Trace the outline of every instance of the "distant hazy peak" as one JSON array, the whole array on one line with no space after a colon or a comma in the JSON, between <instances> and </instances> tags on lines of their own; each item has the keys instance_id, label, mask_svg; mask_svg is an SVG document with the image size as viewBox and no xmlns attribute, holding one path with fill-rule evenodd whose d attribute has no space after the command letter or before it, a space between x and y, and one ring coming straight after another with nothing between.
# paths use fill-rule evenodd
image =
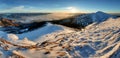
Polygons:
<instances>
[{"instance_id":1,"label":"distant hazy peak","mask_svg":"<svg viewBox=\"0 0 120 58\"><path fill-rule=\"evenodd\" d=\"M98 11L95 13L104 13L106 12Z\"/></svg>"}]
</instances>

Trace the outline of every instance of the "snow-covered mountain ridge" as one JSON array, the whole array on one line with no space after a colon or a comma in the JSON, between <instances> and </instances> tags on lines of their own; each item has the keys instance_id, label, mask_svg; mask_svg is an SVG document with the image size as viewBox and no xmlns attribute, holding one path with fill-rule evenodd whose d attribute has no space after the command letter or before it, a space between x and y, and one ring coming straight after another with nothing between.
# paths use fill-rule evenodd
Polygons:
<instances>
[{"instance_id":1,"label":"snow-covered mountain ridge","mask_svg":"<svg viewBox=\"0 0 120 58\"><path fill-rule=\"evenodd\" d=\"M9 34L3 31L0 31L0 58L37 58L119 58L120 56L120 18L115 19L110 17L112 17L113 16L107 14L101 13L103 12L96 12L98 13L94 13L81 16L78 19L78 16L75 20L79 20L78 24L79 23L80 25L80 22L88 22L92 21L92 23L87 25L84 29L83 27L82 30L75 30L72 28L67 27L60 25L48 23L44 27L40 28L37 29L26 33L20 34ZM95 19L95 22L94 23L92 19ZM96 19L97 19L99 20L96 21ZM89 19L91 21L88 21ZM96 14L98 15L93 15ZM104 16L102 15L104 14ZM86 20L87 18L88 20ZM77 21L73 21L75 22ZM102 19L99 19L100 18Z\"/></svg>"},{"instance_id":2,"label":"snow-covered mountain ridge","mask_svg":"<svg viewBox=\"0 0 120 58\"><path fill-rule=\"evenodd\" d=\"M66 54L62 57L78 58L87 58L91 57L94 58L98 57L103 58L119 58L120 52L120 39L119 41L120 37L120 18L116 19L113 19L111 18L99 24L96 24L94 23L88 26L84 29L82 31L69 33L67 34L57 35L59 34L55 35L57 34L51 34L47 35L47 37L42 37L45 38L50 38L47 40L48 44L50 42L57 42L55 43L59 42L59 44L58 45L54 43L54 44L52 44L53 47L55 45L55 47L54 47L52 51L50 51L51 53L50 55L51 57L53 56L58 57L60 56L54 56L58 54L52 55L51 55L53 51L54 52L56 52L56 51L57 50L58 51L62 53L64 52ZM51 44L49 44L46 46L45 47L49 49L51 47ZM53 38L51 38L48 37L52 37ZM59 48L57 49L55 48ZM56 50L53 50L55 49L56 49Z\"/></svg>"},{"instance_id":3,"label":"snow-covered mountain ridge","mask_svg":"<svg viewBox=\"0 0 120 58\"><path fill-rule=\"evenodd\" d=\"M90 24L95 22L99 23L104 21L110 18L115 18L117 17L112 15L99 11L95 13L86 14L78 16L74 19L76 19L75 22L76 23L80 25L86 26Z\"/></svg>"},{"instance_id":4,"label":"snow-covered mountain ridge","mask_svg":"<svg viewBox=\"0 0 120 58\"><path fill-rule=\"evenodd\" d=\"M90 15L93 20L93 22L101 22L107 20L109 18L114 18L116 17L109 14L99 11L98 12L90 14Z\"/></svg>"},{"instance_id":5,"label":"snow-covered mountain ridge","mask_svg":"<svg viewBox=\"0 0 120 58\"><path fill-rule=\"evenodd\" d=\"M41 18L41 17L42 16L39 16L35 17L37 16L29 17L34 20L38 20L43 19L45 21L39 22L40 21L34 22L32 21L32 23L30 23L16 22L17 21L7 19L3 21L2 20L5 18L1 19L1 22L0 26L4 27L0 29L0 30L5 31L9 33L12 33L19 34L27 32L36 30L38 28L45 26L46 23L49 22L55 24L61 25L74 28L79 28L80 29L86 27L86 26L95 22L99 23L104 21L108 19L109 18L114 18L115 16L110 15L103 12L100 12L99 10L99 12L87 14L85 14L78 16L80 15L76 16L78 15L74 16L73 14L55 14L43 15L41 15L45 17L43 18ZM31 20L30 19L26 19L26 20L31 21ZM14 22L12 22L10 21L14 21ZM40 18L39 18L36 17L40 17ZM6 27L3 26L8 26ZM52 18L52 22L51 20Z\"/></svg>"},{"instance_id":6,"label":"snow-covered mountain ridge","mask_svg":"<svg viewBox=\"0 0 120 58\"><path fill-rule=\"evenodd\" d=\"M58 24L70 27L75 28L81 28L85 27L90 24L95 23L95 22L98 23L105 21L110 18L118 18L116 16L112 15L99 11L95 13L92 13L82 14L71 17L66 18L61 20L58 20L48 21L54 24Z\"/></svg>"},{"instance_id":7,"label":"snow-covered mountain ridge","mask_svg":"<svg viewBox=\"0 0 120 58\"><path fill-rule=\"evenodd\" d=\"M40 38L35 40L36 41L30 41L28 37L28 39L21 40L15 36L15 39L13 36L13 40L8 42L7 42L2 39L0 39L0 43L2 44L0 49L1 53L1 57L10 57L14 58L14 57L37 58L54 58L58 57L75 58L97 58L95 57L102 58L119 58L120 56L120 24L120 18L114 19L111 18L107 20L98 24L94 23L87 26L86 28L81 30L82 31L74 31L66 33L63 33L67 31L65 29L65 31L63 30L60 34L59 32L55 32L45 35ZM9 54L10 53L13 55L11 57ZM10 42L14 43L12 44L8 43ZM14 45L18 43L20 44L16 45ZM5 51L5 49L6 45L7 47ZM26 50L21 50L24 48ZM68 31L71 31L69 28ZM8 50L9 52L7 52ZM44 40L45 39L47 40ZM24 46L21 46L22 45Z\"/></svg>"}]
</instances>

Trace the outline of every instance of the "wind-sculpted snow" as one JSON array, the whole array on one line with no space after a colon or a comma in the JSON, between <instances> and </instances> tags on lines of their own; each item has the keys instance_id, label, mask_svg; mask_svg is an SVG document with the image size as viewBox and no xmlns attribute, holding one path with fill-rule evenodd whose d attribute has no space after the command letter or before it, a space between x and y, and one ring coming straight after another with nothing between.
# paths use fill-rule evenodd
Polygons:
<instances>
[{"instance_id":1,"label":"wind-sculpted snow","mask_svg":"<svg viewBox=\"0 0 120 58\"><path fill-rule=\"evenodd\" d=\"M24 40L17 39L17 41L15 41L12 39L13 41L2 39L0 39L0 45L1 43L0 52L1 56L0 57L9 57L14 58L18 57L25 58L60 58L58 57L63 58L119 58L120 56L120 18L116 19L113 19L111 18L107 20L98 24L97 23L93 23L89 25L85 28L80 31L76 31L68 28L64 28L67 30L57 31L59 32L53 32L49 34L47 34L43 36L38 39L35 39L35 41L30 41L28 37L28 39L25 38ZM17 38L16 35L15 38ZM13 34L12 36L14 36Z\"/></svg>"}]
</instances>

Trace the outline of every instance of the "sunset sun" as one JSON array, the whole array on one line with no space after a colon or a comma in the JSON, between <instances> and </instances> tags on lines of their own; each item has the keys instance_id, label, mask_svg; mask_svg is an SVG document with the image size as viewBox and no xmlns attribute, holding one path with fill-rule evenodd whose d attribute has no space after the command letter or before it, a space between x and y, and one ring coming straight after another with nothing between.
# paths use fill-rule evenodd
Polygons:
<instances>
[{"instance_id":1,"label":"sunset sun","mask_svg":"<svg viewBox=\"0 0 120 58\"><path fill-rule=\"evenodd\" d=\"M74 7L67 7L68 11L68 12L72 13L76 13L80 11L76 8Z\"/></svg>"}]
</instances>

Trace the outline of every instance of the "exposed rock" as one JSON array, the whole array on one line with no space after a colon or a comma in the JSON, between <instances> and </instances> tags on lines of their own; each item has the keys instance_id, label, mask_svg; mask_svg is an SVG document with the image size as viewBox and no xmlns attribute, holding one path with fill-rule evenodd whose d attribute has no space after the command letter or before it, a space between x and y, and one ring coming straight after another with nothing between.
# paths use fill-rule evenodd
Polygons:
<instances>
[{"instance_id":1,"label":"exposed rock","mask_svg":"<svg viewBox=\"0 0 120 58\"><path fill-rule=\"evenodd\" d=\"M11 20L4 18L0 18L0 26L6 27L9 26L18 26L20 25L13 20Z\"/></svg>"}]
</instances>

